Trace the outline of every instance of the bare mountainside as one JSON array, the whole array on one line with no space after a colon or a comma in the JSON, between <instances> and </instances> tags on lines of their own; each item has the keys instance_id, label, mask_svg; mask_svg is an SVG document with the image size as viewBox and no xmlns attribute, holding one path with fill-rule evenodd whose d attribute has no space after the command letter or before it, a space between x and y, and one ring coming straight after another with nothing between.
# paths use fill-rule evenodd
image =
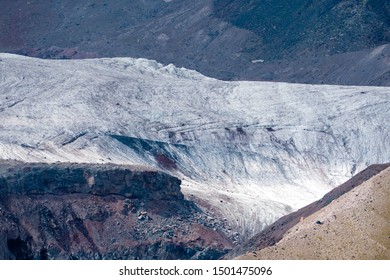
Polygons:
<instances>
[{"instance_id":1,"label":"bare mountainside","mask_svg":"<svg viewBox=\"0 0 390 280\"><path fill-rule=\"evenodd\" d=\"M344 189L350 185L359 184L339 197L335 197L330 203L308 216L304 211L300 211L301 217L300 221L294 226L286 228L283 238L274 245L258 250L255 246L246 254L237 258L242 259L360 259L390 259L390 169L388 165L374 166L363 172L339 188ZM383 170L367 181L361 182L361 178L374 173ZM331 196L325 196L323 200L331 198ZM276 225L274 230L281 229L279 224L279 229Z\"/></svg>"},{"instance_id":2,"label":"bare mountainside","mask_svg":"<svg viewBox=\"0 0 390 280\"><path fill-rule=\"evenodd\" d=\"M238 27L251 31L263 38L266 47L264 51L266 58L278 57L278 58L291 56L291 54L319 53L324 52L330 54L335 54L371 48L389 42L390 38L390 6L388 1L378 0L357 1L353 0L321 0L317 1L307 0L292 0L287 2L267 0L263 1L239 0L215 0L215 12L217 16L224 19Z\"/></svg>"},{"instance_id":3,"label":"bare mountainside","mask_svg":"<svg viewBox=\"0 0 390 280\"><path fill-rule=\"evenodd\" d=\"M119 57L141 57L156 60L165 64L170 63L199 71L206 75L226 80L267 80L322 84L373 85L390 86L388 44L390 40L390 28L389 3L385 0L327 0L317 1L305 0L283 1L187 0L176 1L148 0L78 1L74 0L60 1L48 1L40 0L28 1L2 1L0 13L0 52L10 52L48 58Z\"/></svg>"},{"instance_id":4,"label":"bare mountainside","mask_svg":"<svg viewBox=\"0 0 390 280\"><path fill-rule=\"evenodd\" d=\"M196 72L169 65L165 66L149 60L127 58L76 60L45 60L6 54L0 54L0 158L30 162L58 162L106 163L142 165L163 171L180 179L183 193L211 216L220 220L225 219L231 230L230 234L244 238L252 236L279 218L314 201L370 164L387 162L390 156L390 144L388 119L390 119L389 90L384 87L315 86L311 85L260 82L226 82L208 78Z\"/></svg>"},{"instance_id":5,"label":"bare mountainside","mask_svg":"<svg viewBox=\"0 0 390 280\"><path fill-rule=\"evenodd\" d=\"M264 230L248 240L241 245L230 252L224 258L233 258L246 253L260 250L274 245L281 240L288 231L304 219L304 218L312 215L324 208L334 200L349 192L359 185L376 175L390 166L390 164L382 164L380 165L372 165L357 174L346 182L332 190L319 200L312 203L302 208L297 211L282 217Z\"/></svg>"}]
</instances>

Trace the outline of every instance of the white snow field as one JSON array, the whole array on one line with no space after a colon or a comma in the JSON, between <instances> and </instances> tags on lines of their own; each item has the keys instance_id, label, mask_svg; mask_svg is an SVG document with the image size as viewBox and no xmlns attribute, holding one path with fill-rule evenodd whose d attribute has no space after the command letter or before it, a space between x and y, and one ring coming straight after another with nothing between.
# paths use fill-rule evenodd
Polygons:
<instances>
[{"instance_id":1,"label":"white snow field","mask_svg":"<svg viewBox=\"0 0 390 280\"><path fill-rule=\"evenodd\" d=\"M134 164L161 169L182 179L182 189L187 198L195 201L212 215L226 220L232 230L246 237L251 236L278 218L319 198L330 190L370 164L390 162L390 87L356 87L258 82L225 82L203 76L197 72L144 59L120 58L77 60L45 60L0 53L0 158L21 160L28 162L76 162Z\"/></svg>"}]
</instances>

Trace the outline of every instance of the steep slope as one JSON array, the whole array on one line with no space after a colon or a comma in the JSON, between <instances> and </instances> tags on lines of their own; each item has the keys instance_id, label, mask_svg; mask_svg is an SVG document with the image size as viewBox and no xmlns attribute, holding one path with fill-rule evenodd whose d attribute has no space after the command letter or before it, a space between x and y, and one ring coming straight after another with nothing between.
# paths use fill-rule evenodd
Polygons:
<instances>
[{"instance_id":1,"label":"steep slope","mask_svg":"<svg viewBox=\"0 0 390 280\"><path fill-rule=\"evenodd\" d=\"M47 58L115 57L119 56L142 57L156 60L166 64L170 63L199 71L206 75L226 80L273 80L277 81L361 85L389 85L389 53L384 51L373 59L367 59L374 49L390 42L389 3L384 0L325 0L319 1L297 0L280 3L269 1L206 0L202 1L123 0L101 1L48 1L39 0L29 1L3 1L0 13L0 52L13 52ZM337 70L341 75L328 75ZM364 80L360 78L363 71Z\"/></svg>"},{"instance_id":2,"label":"steep slope","mask_svg":"<svg viewBox=\"0 0 390 280\"><path fill-rule=\"evenodd\" d=\"M390 193L390 167L386 169L365 182L355 181L359 185L331 202L311 215L301 217L301 221L287 231L281 240L273 246L263 248L258 250L253 247L250 253L238 257L242 259L390 259L390 213L389 209ZM386 167L382 166L379 170ZM345 188L345 185L340 187Z\"/></svg>"},{"instance_id":3,"label":"steep slope","mask_svg":"<svg viewBox=\"0 0 390 280\"><path fill-rule=\"evenodd\" d=\"M250 82L224 82L205 77L196 72L146 60L125 58L80 60L45 60L2 54L0 64L0 158L15 159L27 162L76 162L134 164L152 167L164 171L181 179L184 194L215 217L226 219L233 235L252 236L280 217L310 203L370 164L387 162L390 156L389 120L390 112L388 88L327 86L317 86L294 84Z\"/></svg>"},{"instance_id":4,"label":"steep slope","mask_svg":"<svg viewBox=\"0 0 390 280\"><path fill-rule=\"evenodd\" d=\"M215 16L239 28L253 32L261 39L262 46L252 47L247 53L251 53L253 65L248 65L245 71L237 73L240 79L267 80L322 84L371 85L389 85L390 63L389 45L390 37L390 6L388 1L378 0L357 1L353 0L323 0L319 1L303 0L295 0L286 2L237 0L228 1L224 0L215 0L214 5Z\"/></svg>"},{"instance_id":5,"label":"steep slope","mask_svg":"<svg viewBox=\"0 0 390 280\"><path fill-rule=\"evenodd\" d=\"M322 53L335 54L362 50L371 48L390 42L390 6L388 1L378 0L357 1L353 0L322 0L318 1L306 0L293 0L289 2L237 0L230 1L222 0L215 0L215 14L241 28L252 31L265 40L264 58L269 59L276 57L281 58L299 54Z\"/></svg>"},{"instance_id":6,"label":"steep slope","mask_svg":"<svg viewBox=\"0 0 390 280\"><path fill-rule=\"evenodd\" d=\"M346 194L356 187L360 185L364 182L370 179L390 166L390 164L384 164L380 165L372 165L357 174L346 182L332 190L319 200L312 203L288 215L284 216L250 239L240 246L235 248L223 258L230 259L245 254L248 252L254 252L274 245L282 239L286 233L291 231L291 228L298 224L305 218L315 214L333 201Z\"/></svg>"},{"instance_id":7,"label":"steep slope","mask_svg":"<svg viewBox=\"0 0 390 280\"><path fill-rule=\"evenodd\" d=\"M62 164L25 163L10 161L0 161L0 259L216 259L232 248L231 242L222 231L224 226L211 220L192 203L185 200L180 190L180 183L178 179L161 172L133 166L121 166L110 164Z\"/></svg>"},{"instance_id":8,"label":"steep slope","mask_svg":"<svg viewBox=\"0 0 390 280\"><path fill-rule=\"evenodd\" d=\"M245 74L239 77L254 80L284 81L314 84L333 84L356 85L365 85L372 86L376 85L385 86L390 86L390 44L384 44L373 49L354 52L349 52L331 55L322 56L318 54L306 54L295 56L293 58L260 62L253 63L246 70Z\"/></svg>"},{"instance_id":9,"label":"steep slope","mask_svg":"<svg viewBox=\"0 0 390 280\"><path fill-rule=\"evenodd\" d=\"M49 4L45 1L39 0L27 2L18 1L7 1L6 6L0 11L1 25L5 39L0 41L0 52L14 52L42 57L89 57L93 56L104 57L123 56L138 57L154 59L162 63L171 63L193 69L200 70L206 74L221 78L231 78L235 76L234 69L236 64L243 68L249 63L235 56L248 46L259 42L259 38L250 32L235 27L214 17L212 0L200 1L185 0L181 1L144 0L130 1L125 0L80 2L75 0L67 1L53 1Z\"/></svg>"}]
</instances>

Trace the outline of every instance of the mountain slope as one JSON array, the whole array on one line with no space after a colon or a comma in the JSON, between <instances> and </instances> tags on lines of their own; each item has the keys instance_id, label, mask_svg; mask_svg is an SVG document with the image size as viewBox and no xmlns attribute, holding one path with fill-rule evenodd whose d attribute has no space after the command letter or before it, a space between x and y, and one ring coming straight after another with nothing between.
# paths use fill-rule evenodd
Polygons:
<instances>
[{"instance_id":1,"label":"mountain slope","mask_svg":"<svg viewBox=\"0 0 390 280\"><path fill-rule=\"evenodd\" d=\"M38 0L29 2L21 1L8 1L1 15L4 39L0 45L0 51L7 52L15 52L43 57L88 57L92 56L107 57L129 56L154 59L162 63L171 63L193 69L200 70L204 73L221 78L231 78L235 76L234 69L236 64L243 68L246 63L235 56L248 45L260 41L255 35L235 27L218 19L213 16L213 0L199 1L164 1L160 0L134 1L119 0L109 1L96 1L82 2L73 0L69 1L54 1L47 5L47 1Z\"/></svg>"},{"instance_id":2,"label":"mountain slope","mask_svg":"<svg viewBox=\"0 0 390 280\"><path fill-rule=\"evenodd\" d=\"M215 0L215 14L238 27L251 31L263 38L265 42L264 59L287 57L293 55L301 55L313 53L320 53L335 54L362 50L371 48L390 42L390 6L388 1L378 0L357 1L351 0L322 0L318 1L304 0L293 0L286 3L271 1L237 1Z\"/></svg>"},{"instance_id":3,"label":"mountain slope","mask_svg":"<svg viewBox=\"0 0 390 280\"><path fill-rule=\"evenodd\" d=\"M126 58L79 60L42 60L6 54L0 54L0 119L0 158L15 159L26 162L77 162L131 164L147 166L164 171L181 179L184 194L216 218L226 219L231 228L231 235L252 236L280 217L313 201L370 164L387 162L390 155L390 128L387 121L390 117L389 88L363 87L319 86L294 84L251 82L225 82L205 77L196 72L146 60Z\"/></svg>"},{"instance_id":4,"label":"mountain slope","mask_svg":"<svg viewBox=\"0 0 390 280\"><path fill-rule=\"evenodd\" d=\"M254 236L240 246L235 248L224 257L227 259L236 257L247 253L261 250L265 248L273 246L284 238L287 232L291 232L291 229L305 218L316 214L323 208L327 207L331 202L348 193L358 186L384 170L390 166L390 164L384 164L380 165L372 165L357 174L346 182L332 190L319 200L312 203L288 215L284 216L259 233Z\"/></svg>"},{"instance_id":5,"label":"mountain slope","mask_svg":"<svg viewBox=\"0 0 390 280\"><path fill-rule=\"evenodd\" d=\"M390 213L389 209L390 193L390 170L388 167L367 181L362 183L309 216L302 216L301 221L287 231L281 240L277 242L274 246L266 247L260 250L252 248L252 252L238 258L245 259L390 259L390 253Z\"/></svg>"},{"instance_id":6,"label":"mountain slope","mask_svg":"<svg viewBox=\"0 0 390 280\"><path fill-rule=\"evenodd\" d=\"M188 0L176 1L148 0L127 1L123 0L103 1L46 1L40 0L28 1L4 1L0 14L0 52L10 52L48 58L116 57L120 56L141 57L156 60L165 64L170 63L199 71L206 75L225 80L264 80L355 85L374 85L389 86L389 51L381 51L373 60L370 55L377 47L389 45L390 38L389 3L384 0L325 0L319 1L297 0L277 4L271 1L250 1L220 0L192 1ZM335 71L342 75L329 75Z\"/></svg>"}]
</instances>

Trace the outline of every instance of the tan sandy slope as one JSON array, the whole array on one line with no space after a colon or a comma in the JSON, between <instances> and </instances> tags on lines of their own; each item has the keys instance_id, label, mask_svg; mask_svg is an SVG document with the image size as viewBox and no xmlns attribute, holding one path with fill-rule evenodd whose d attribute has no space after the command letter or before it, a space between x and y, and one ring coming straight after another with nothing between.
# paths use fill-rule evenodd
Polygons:
<instances>
[{"instance_id":1,"label":"tan sandy slope","mask_svg":"<svg viewBox=\"0 0 390 280\"><path fill-rule=\"evenodd\" d=\"M390 259L390 167L378 174L332 202L317 212L307 217L302 217L301 221L289 230L279 242L273 246L265 248L259 251L253 251L237 258L242 259Z\"/></svg>"}]
</instances>

